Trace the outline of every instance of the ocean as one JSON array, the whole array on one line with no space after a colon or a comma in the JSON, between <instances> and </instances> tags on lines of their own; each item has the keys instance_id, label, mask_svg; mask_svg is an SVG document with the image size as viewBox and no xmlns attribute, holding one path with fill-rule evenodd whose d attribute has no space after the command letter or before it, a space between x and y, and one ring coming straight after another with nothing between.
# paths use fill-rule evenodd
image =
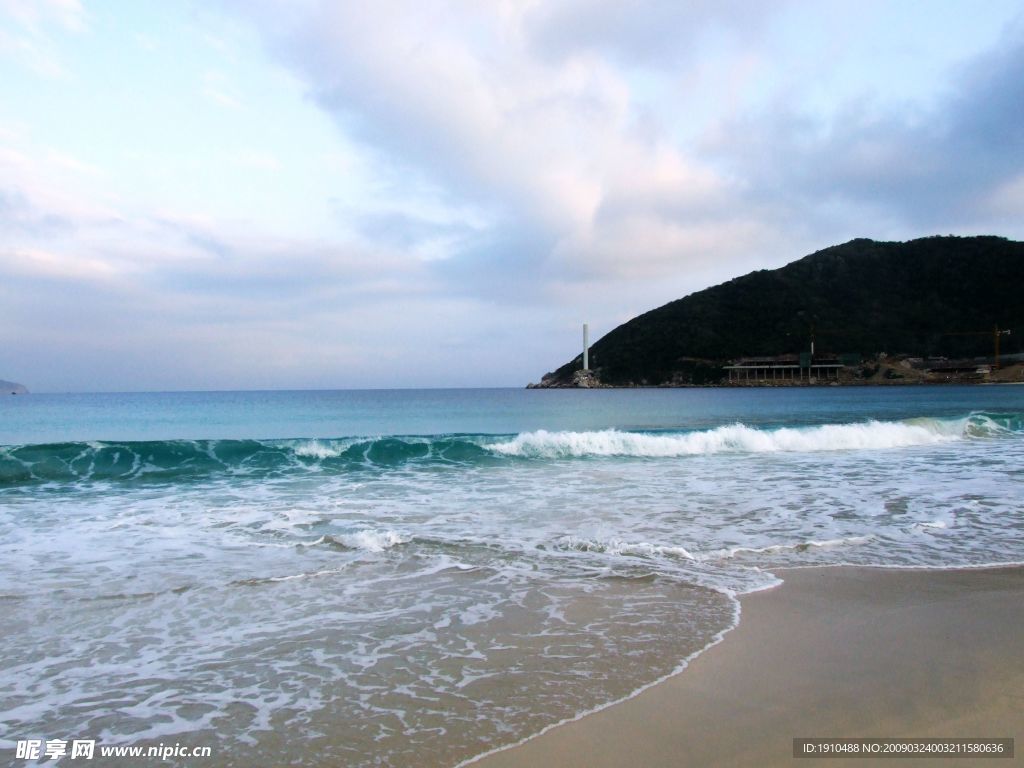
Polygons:
<instances>
[{"instance_id":1,"label":"ocean","mask_svg":"<svg viewBox=\"0 0 1024 768\"><path fill-rule=\"evenodd\" d=\"M0 751L26 739L93 739L99 744L210 746L204 765L452 766L613 702L678 671L741 620L737 596L778 584L777 568L844 564L948 568L1024 562L1024 386L586 390L430 390L30 395L0 399ZM97 754L94 764L125 764Z\"/></svg>"}]
</instances>

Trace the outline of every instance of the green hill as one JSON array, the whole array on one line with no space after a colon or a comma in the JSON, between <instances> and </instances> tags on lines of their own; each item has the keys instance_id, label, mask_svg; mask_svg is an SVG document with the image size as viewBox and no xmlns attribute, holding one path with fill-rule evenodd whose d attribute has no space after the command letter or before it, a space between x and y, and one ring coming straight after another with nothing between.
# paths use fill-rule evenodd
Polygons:
<instances>
[{"instance_id":1,"label":"green hill","mask_svg":"<svg viewBox=\"0 0 1024 768\"><path fill-rule=\"evenodd\" d=\"M744 356L789 354L808 350L813 333L818 353L856 353L868 358L883 353L911 356L963 356L992 355L992 327L1011 328L1014 334L1002 337L1003 353L1020 352L1024 338L1024 244L999 237L926 237L908 242L878 242L863 238L822 250L775 270L760 270L687 296L639 316L614 329L590 347L590 367L598 382L612 386L717 383L727 362ZM582 362L581 355L544 377L542 386L569 385Z\"/></svg>"}]
</instances>

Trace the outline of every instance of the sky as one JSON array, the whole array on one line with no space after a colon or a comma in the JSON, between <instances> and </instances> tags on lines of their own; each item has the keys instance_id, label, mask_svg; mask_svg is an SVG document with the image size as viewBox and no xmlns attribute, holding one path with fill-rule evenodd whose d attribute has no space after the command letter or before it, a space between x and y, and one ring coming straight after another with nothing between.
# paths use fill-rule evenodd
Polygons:
<instances>
[{"instance_id":1,"label":"sky","mask_svg":"<svg viewBox=\"0 0 1024 768\"><path fill-rule=\"evenodd\" d=\"M162 390L522 386L578 355L585 321L593 341L632 317L699 289L857 237L899 240L937 234L1024 236L1024 15L1017 0L549 0L374 2L0 0L0 375L39 392Z\"/></svg>"}]
</instances>

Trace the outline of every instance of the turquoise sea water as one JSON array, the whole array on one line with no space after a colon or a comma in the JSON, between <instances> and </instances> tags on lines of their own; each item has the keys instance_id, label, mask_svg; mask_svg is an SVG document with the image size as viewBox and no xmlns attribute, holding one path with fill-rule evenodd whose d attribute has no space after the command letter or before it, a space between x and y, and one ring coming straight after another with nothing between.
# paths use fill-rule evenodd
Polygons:
<instances>
[{"instance_id":1,"label":"turquoise sea water","mask_svg":"<svg viewBox=\"0 0 1024 768\"><path fill-rule=\"evenodd\" d=\"M312 753L329 765L452 765L624 696L675 670L737 621L736 594L773 585L775 567L842 563L948 567L1024 561L1024 387L941 387L551 391L474 390L33 395L0 399L0 602L8 619L0 633L0 750L23 738L95 738L106 744L209 744L212 765L303 764Z\"/></svg>"}]
</instances>

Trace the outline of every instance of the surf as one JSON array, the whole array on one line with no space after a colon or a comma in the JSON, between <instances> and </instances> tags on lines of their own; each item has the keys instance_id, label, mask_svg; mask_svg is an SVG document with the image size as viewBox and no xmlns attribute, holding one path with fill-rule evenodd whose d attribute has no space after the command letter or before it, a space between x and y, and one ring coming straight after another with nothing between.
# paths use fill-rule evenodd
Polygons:
<instances>
[{"instance_id":1,"label":"surf","mask_svg":"<svg viewBox=\"0 0 1024 768\"><path fill-rule=\"evenodd\" d=\"M704 430L647 432L607 429L588 431L558 431L538 430L511 435L449 435L237 440L95 441L6 446L0 447L0 487L52 482L61 483L114 481L185 482L218 476L261 479L307 472L340 473L367 470L382 471L411 466L479 466L501 461L606 458L666 459L705 455L897 449L996 437L1024 433L1024 414L975 412L961 417L921 417L898 421L871 421L767 428L736 422Z\"/></svg>"},{"instance_id":2,"label":"surf","mask_svg":"<svg viewBox=\"0 0 1024 768\"><path fill-rule=\"evenodd\" d=\"M615 429L581 432L540 430L521 434L510 440L489 446L490 450L509 456L555 459L593 457L627 457L670 458L727 453L760 453L856 450L878 450L931 445L973 438L985 438L1022 431L1021 415L1017 414L1001 415L974 413L962 418L918 418L901 421L881 421L767 429L736 423L705 430L680 433L652 433L619 431Z\"/></svg>"}]
</instances>

